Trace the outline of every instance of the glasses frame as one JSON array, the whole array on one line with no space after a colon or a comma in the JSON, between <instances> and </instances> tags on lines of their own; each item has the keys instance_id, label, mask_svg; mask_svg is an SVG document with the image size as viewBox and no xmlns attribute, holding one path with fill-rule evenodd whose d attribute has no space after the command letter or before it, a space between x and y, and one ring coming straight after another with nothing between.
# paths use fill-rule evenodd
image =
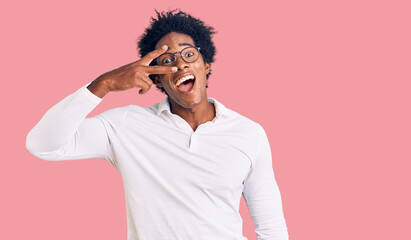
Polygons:
<instances>
[{"instance_id":1,"label":"glasses frame","mask_svg":"<svg viewBox=\"0 0 411 240\"><path fill-rule=\"evenodd\" d=\"M180 56L183 61L187 63L192 63L197 61L200 55L200 49L202 48L198 47L195 47L189 46L185 48L180 51L179 51L172 53L164 53L157 57L155 61L157 65L158 65L162 66L159 63L159 58L164 55L168 54L172 54L174 56L174 60L173 65L170 66L174 66L177 61L176 53L180 53ZM190 62L185 60L183 56L182 57L182 52L187 49L189 48L193 48L197 49L198 53L199 53L197 58L195 60Z\"/></svg>"}]
</instances>

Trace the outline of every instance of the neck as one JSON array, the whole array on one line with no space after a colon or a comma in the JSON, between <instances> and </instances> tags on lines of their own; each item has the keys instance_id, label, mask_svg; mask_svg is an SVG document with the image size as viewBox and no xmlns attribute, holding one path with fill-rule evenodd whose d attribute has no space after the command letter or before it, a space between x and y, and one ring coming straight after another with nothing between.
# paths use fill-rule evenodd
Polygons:
<instances>
[{"instance_id":1,"label":"neck","mask_svg":"<svg viewBox=\"0 0 411 240\"><path fill-rule=\"evenodd\" d=\"M170 109L172 113L178 115L182 118L192 127L193 131L195 131L199 125L200 125L206 122L211 121L215 118L216 114L215 108L213 103L208 102L208 99L206 98L198 105L192 108L185 108L176 103L168 97L170 105Z\"/></svg>"}]
</instances>

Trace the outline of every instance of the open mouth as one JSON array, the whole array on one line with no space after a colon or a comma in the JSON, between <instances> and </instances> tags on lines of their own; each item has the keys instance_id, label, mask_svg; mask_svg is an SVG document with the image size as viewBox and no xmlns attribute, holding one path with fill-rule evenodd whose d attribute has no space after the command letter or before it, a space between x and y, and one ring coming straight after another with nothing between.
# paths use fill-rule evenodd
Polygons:
<instances>
[{"instance_id":1,"label":"open mouth","mask_svg":"<svg viewBox=\"0 0 411 240\"><path fill-rule=\"evenodd\" d=\"M182 92L184 93L188 93L192 90L194 85L195 79L194 75L189 75L184 77L183 77L176 82L177 89Z\"/></svg>"}]
</instances>

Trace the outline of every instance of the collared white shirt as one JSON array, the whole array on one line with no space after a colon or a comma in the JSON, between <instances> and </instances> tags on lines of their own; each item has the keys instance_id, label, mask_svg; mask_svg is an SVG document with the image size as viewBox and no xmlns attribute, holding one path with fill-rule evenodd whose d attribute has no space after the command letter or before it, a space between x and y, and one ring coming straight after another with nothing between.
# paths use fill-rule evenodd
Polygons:
<instances>
[{"instance_id":1,"label":"collared white shirt","mask_svg":"<svg viewBox=\"0 0 411 240\"><path fill-rule=\"evenodd\" d=\"M244 196L254 222L259 240L280 240L288 239L288 233L282 209L281 197L273 172L270 146L264 130L259 124L227 108L215 99L207 98L215 107L216 115L213 120L202 124L194 131L184 119L170 111L170 107L167 97L160 103L146 107L133 105L109 110L90 118L85 118L102 100L93 94L84 86L51 108L27 136L27 149L37 157L47 160L61 160L93 158L102 158L110 162L121 174L124 186L127 212L128 240L242 240L246 239L242 234L242 220L239 213L240 195Z\"/></svg>"}]
</instances>

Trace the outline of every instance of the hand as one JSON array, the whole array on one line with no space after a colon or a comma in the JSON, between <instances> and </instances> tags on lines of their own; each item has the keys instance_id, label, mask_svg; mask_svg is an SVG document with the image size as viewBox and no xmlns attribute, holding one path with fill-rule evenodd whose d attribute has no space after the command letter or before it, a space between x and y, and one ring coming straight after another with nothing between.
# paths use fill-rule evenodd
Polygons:
<instances>
[{"instance_id":1,"label":"hand","mask_svg":"<svg viewBox=\"0 0 411 240\"><path fill-rule=\"evenodd\" d=\"M103 74L91 83L87 88L93 93L101 98L110 91L122 91L133 88L140 88L139 94L145 94L155 85L149 77L150 74L164 74L176 72L179 68L175 67L155 66L148 66L152 61L167 50L167 46L165 44L162 48L156 49L149 53L139 60L128 64Z\"/></svg>"}]
</instances>

